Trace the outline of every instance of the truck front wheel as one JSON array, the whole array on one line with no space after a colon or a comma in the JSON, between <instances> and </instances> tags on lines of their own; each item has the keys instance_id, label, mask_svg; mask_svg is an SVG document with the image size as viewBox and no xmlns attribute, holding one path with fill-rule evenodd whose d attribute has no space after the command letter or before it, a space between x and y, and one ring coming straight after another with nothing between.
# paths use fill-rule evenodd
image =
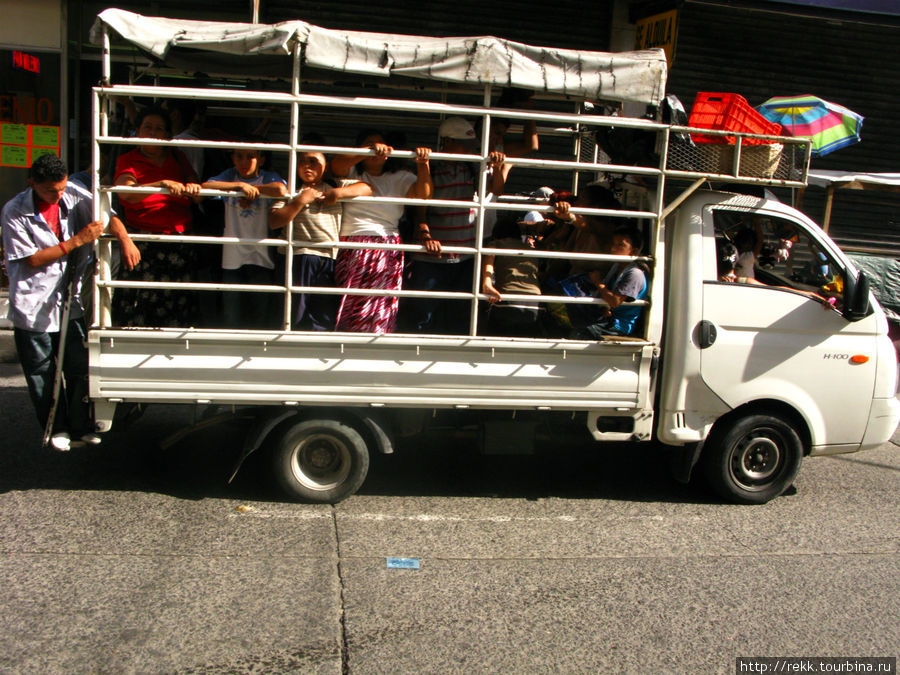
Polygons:
<instances>
[{"instance_id":1,"label":"truck front wheel","mask_svg":"<svg viewBox=\"0 0 900 675\"><path fill-rule=\"evenodd\" d=\"M369 454L364 440L354 428L338 420L322 419L303 421L288 428L277 441L273 453L273 465L277 482L288 498L319 503L335 503L355 493L365 480L369 465Z\"/></svg>"},{"instance_id":2,"label":"truck front wheel","mask_svg":"<svg viewBox=\"0 0 900 675\"><path fill-rule=\"evenodd\" d=\"M705 475L712 488L722 497L732 502L746 504L763 504L778 496L791 485L799 470L803 452L802 442L792 427L780 417L772 414L751 414L737 419L721 428L714 428L703 450L701 459Z\"/></svg>"}]
</instances>

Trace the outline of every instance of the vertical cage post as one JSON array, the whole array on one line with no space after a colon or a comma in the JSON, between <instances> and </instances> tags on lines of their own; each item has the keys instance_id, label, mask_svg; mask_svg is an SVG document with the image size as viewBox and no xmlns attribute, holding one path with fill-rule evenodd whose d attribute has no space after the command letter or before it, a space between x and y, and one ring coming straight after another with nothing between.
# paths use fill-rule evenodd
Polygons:
<instances>
[{"instance_id":1,"label":"vertical cage post","mask_svg":"<svg viewBox=\"0 0 900 675\"><path fill-rule=\"evenodd\" d=\"M482 252L484 235L485 209L487 198L487 179L489 171L489 163L488 158L491 151L490 141L491 123L491 117L489 113L485 113L482 118L481 133L482 134L480 151L482 159L480 164L478 188L478 206L474 245L476 252L474 256L473 271L472 298L470 304L470 335L477 335L479 296L481 284ZM484 89L483 106L489 109L491 104L491 85L487 84Z\"/></svg>"},{"instance_id":2,"label":"vertical cage post","mask_svg":"<svg viewBox=\"0 0 900 675\"><path fill-rule=\"evenodd\" d=\"M283 313L283 330L290 330L292 318L292 295L291 288L293 284L293 240L294 228L292 218L285 227L285 237L288 243L286 247L284 256L285 264L284 281L285 289ZM297 187L297 147L300 142L300 104L296 99L291 102L290 137L290 144L291 148L288 164L288 191L290 195L294 195ZM292 71L292 95L296 97L300 96L300 74L301 46L298 42L294 44Z\"/></svg>"},{"instance_id":3,"label":"vertical cage post","mask_svg":"<svg viewBox=\"0 0 900 675\"><path fill-rule=\"evenodd\" d=\"M648 250L654 261L665 261L665 199L666 177L665 168L668 161L668 152L671 132L669 128L665 128L656 135L659 143L660 172L657 178L656 192L654 199L653 209L656 215L654 226L651 232ZM658 273L658 267L654 267L652 278L647 281L651 284L651 299L657 300L651 303L648 309L645 324L645 329L648 339L657 343L662 339L662 324L665 292L664 275Z\"/></svg>"},{"instance_id":4,"label":"vertical cage post","mask_svg":"<svg viewBox=\"0 0 900 675\"><path fill-rule=\"evenodd\" d=\"M111 299L112 289L105 286L101 287L99 281L111 281L111 268L110 264L112 245L108 239L100 238L93 243L94 254L97 261L92 278L91 296L93 300L91 325L106 327L111 326ZM110 213L109 196L100 193L100 145L97 140L98 136L104 134L105 123L103 105L99 94L95 89L92 93L92 121L91 168L92 220L105 220L105 230L108 234Z\"/></svg>"},{"instance_id":5,"label":"vertical cage post","mask_svg":"<svg viewBox=\"0 0 900 675\"><path fill-rule=\"evenodd\" d=\"M573 153L576 161L581 161L581 148L582 144L581 137L581 123L575 124L576 130L573 139ZM579 186L580 172L577 168L573 171L571 185L571 191L573 195L577 195ZM581 103L575 103L575 114L581 114Z\"/></svg>"},{"instance_id":6,"label":"vertical cage post","mask_svg":"<svg viewBox=\"0 0 900 675\"><path fill-rule=\"evenodd\" d=\"M102 81L107 84L111 82L111 49L108 28L104 23L102 33Z\"/></svg>"},{"instance_id":7,"label":"vertical cage post","mask_svg":"<svg viewBox=\"0 0 900 675\"><path fill-rule=\"evenodd\" d=\"M92 324L104 327L111 326L111 299L112 289L108 287L100 288L98 283L100 279L107 281L111 279L110 264L111 242L99 240L94 243L94 253L98 263L94 269L92 295L93 299L92 316ZM108 122L98 92L92 91L92 116L91 170L92 218L97 221L101 216L101 196L99 192L100 149L97 137L108 135ZM108 26L104 25L102 31L101 80L103 84L110 85L112 77L111 56L111 46Z\"/></svg>"}]
</instances>

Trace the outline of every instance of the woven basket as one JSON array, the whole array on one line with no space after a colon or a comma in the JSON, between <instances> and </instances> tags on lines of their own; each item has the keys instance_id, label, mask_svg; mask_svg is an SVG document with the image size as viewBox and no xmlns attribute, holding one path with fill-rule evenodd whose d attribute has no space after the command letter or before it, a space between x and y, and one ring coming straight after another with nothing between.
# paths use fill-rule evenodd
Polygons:
<instances>
[{"instance_id":1,"label":"woven basket","mask_svg":"<svg viewBox=\"0 0 900 675\"><path fill-rule=\"evenodd\" d=\"M746 177L773 178L781 159L783 148L782 144L775 143L763 145L742 146L738 176ZM697 148L704 162L714 167L720 174L734 175L733 169L735 145L711 144L698 144Z\"/></svg>"}]
</instances>

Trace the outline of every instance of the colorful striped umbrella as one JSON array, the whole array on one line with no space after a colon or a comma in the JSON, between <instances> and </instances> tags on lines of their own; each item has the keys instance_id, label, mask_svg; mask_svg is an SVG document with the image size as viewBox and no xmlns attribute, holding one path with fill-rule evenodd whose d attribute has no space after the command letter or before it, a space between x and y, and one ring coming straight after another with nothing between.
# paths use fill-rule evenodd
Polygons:
<instances>
[{"instance_id":1,"label":"colorful striped umbrella","mask_svg":"<svg viewBox=\"0 0 900 675\"><path fill-rule=\"evenodd\" d=\"M786 134L801 137L809 137L812 141L812 157L819 157L860 141L860 133L864 117L842 106L811 95L789 97L773 97L755 109L768 120L782 124Z\"/></svg>"}]
</instances>

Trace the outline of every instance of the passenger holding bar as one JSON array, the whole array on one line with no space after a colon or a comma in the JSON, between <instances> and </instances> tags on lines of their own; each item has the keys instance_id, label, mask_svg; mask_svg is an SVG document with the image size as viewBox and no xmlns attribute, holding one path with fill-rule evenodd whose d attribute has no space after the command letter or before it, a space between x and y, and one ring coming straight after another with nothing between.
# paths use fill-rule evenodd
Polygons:
<instances>
[{"instance_id":1,"label":"passenger holding bar","mask_svg":"<svg viewBox=\"0 0 900 675\"><path fill-rule=\"evenodd\" d=\"M426 213L420 209L417 236L428 253L414 254L410 272L409 288L413 290L472 292L474 274L474 259L472 255L448 254L442 251L442 245L475 247L478 212L473 203L473 207L429 207ZM469 301L416 298L408 302L408 329L416 332L457 334L467 332ZM435 199L473 201L477 195L478 169L471 162L444 161L436 163L434 171ZM440 151L456 154L475 154L477 140L474 127L462 117L449 117L439 126ZM487 190L497 196L503 191L505 154L492 151L489 156L490 180ZM496 219L494 211L486 211L484 221L485 234L492 230Z\"/></svg>"},{"instance_id":2,"label":"passenger holding bar","mask_svg":"<svg viewBox=\"0 0 900 675\"><path fill-rule=\"evenodd\" d=\"M343 206L338 200L356 196L372 196L372 188L364 182L342 179L337 187L323 179L328 165L326 155L321 152L310 151L298 154L297 171L301 184L299 193L287 202L281 201L274 204L269 216L269 226L273 229L283 228L293 219L293 241L295 245L292 267L292 284L309 287L335 287L334 271L336 248L308 248L304 243L338 242ZM320 293L300 293L292 295L291 327L296 330L331 331L335 326L340 296ZM325 145L322 138L311 135L304 138L304 142Z\"/></svg>"},{"instance_id":3,"label":"passenger holding bar","mask_svg":"<svg viewBox=\"0 0 900 675\"><path fill-rule=\"evenodd\" d=\"M199 199L200 181L189 161L180 150L154 144L141 145L118 158L114 182L117 186L166 188L166 194L118 193L126 224L131 231L154 234L188 234L192 228L191 199ZM121 288L114 296L116 323L126 326L181 326L194 320L197 313L196 295L189 291L143 288L138 290ZM196 251L189 243L139 243L143 263L130 274L122 274L122 280L137 281L191 281L196 268ZM138 138L170 139L171 125L166 110L151 108L142 112L138 120Z\"/></svg>"},{"instance_id":4,"label":"passenger holding bar","mask_svg":"<svg viewBox=\"0 0 900 675\"><path fill-rule=\"evenodd\" d=\"M268 219L271 202L259 196L283 197L287 191L285 181L275 172L263 168L267 158L259 149L235 148L230 152L234 166L204 182L202 188L237 192L240 196L226 198L224 214L224 236L229 237L266 239L268 233ZM269 285L273 280L274 264L269 247L250 244L225 244L222 248L222 281L229 284ZM235 291L225 291L222 298L225 325L230 328L268 328L271 316L269 295Z\"/></svg>"},{"instance_id":5,"label":"passenger holding bar","mask_svg":"<svg viewBox=\"0 0 900 675\"><path fill-rule=\"evenodd\" d=\"M384 137L379 131L367 130L358 135L357 145L375 150L375 155L339 155L332 160L331 166L334 176L360 180L371 186L374 196L429 199L432 195L433 186L429 160L430 148L416 147L416 175L402 169L388 158L394 149L384 142ZM376 249L340 249L336 262L335 275L338 285L349 288L400 290L402 281L404 261L403 251ZM403 205L365 202L348 202L344 207L340 238L342 242L400 244L399 222L404 210ZM398 297L349 295L343 297L339 308L336 327L338 331L384 333L395 332L398 307Z\"/></svg>"}]
</instances>

